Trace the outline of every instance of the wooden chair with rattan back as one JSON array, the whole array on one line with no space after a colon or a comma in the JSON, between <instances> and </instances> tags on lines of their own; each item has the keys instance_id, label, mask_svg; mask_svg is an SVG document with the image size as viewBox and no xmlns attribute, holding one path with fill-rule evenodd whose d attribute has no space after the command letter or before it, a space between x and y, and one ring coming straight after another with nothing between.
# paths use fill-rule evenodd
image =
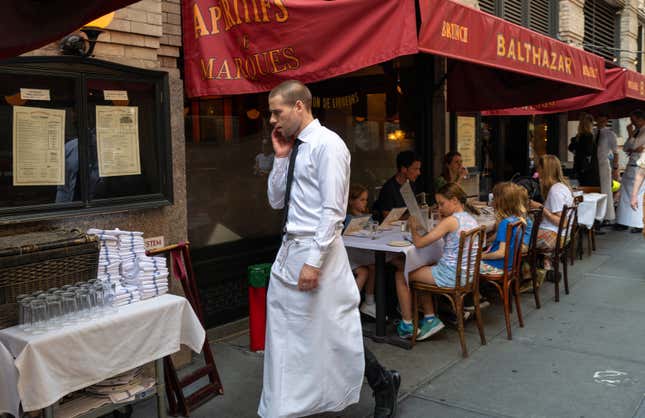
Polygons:
<instances>
[{"instance_id":1,"label":"wooden chair with rattan back","mask_svg":"<svg viewBox=\"0 0 645 418\"><path fill-rule=\"evenodd\" d=\"M530 268L531 278L536 308L541 309L541 304L539 296L539 286L537 278L537 263L538 257L537 242L537 238L543 215L543 208L538 209L529 210L529 217L532 221L532 228L528 248L526 252L522 253L522 261L528 263ZM520 275L522 270L520 265Z\"/></svg>"},{"instance_id":2,"label":"wooden chair with rattan back","mask_svg":"<svg viewBox=\"0 0 645 418\"><path fill-rule=\"evenodd\" d=\"M449 300L457 318L458 324L457 326L463 357L468 357L468 353L465 340L464 321L464 297L472 292L474 303L476 321L482 346L486 344L480 307L479 278L479 264L481 260L482 247L484 242L485 230L484 225L468 231L462 231L460 235L457 263L455 288L448 288L412 281L410 286L413 308L413 323L412 346L416 345L416 337L419 324L418 313L418 297L425 293L432 295L442 295ZM464 266L466 271L462 271Z\"/></svg>"},{"instance_id":3,"label":"wooden chair with rattan back","mask_svg":"<svg viewBox=\"0 0 645 418\"><path fill-rule=\"evenodd\" d=\"M572 241L570 251L570 263L573 267L576 256L581 260L583 253L583 241L582 237L585 227L581 228L578 221L577 211L574 219L574 223L572 231ZM583 202L583 195L578 195L573 198L575 207L576 206ZM593 233L592 229L587 235L588 245L591 250L591 243L590 239ZM594 243L595 241L595 233L593 236Z\"/></svg>"},{"instance_id":4,"label":"wooden chair with rattan back","mask_svg":"<svg viewBox=\"0 0 645 418\"><path fill-rule=\"evenodd\" d=\"M480 273L480 279L492 284L498 291L503 303L507 334L507 338L511 341L512 337L510 318L511 308L510 292L512 291L514 296L518 319L521 328L524 326L521 309L519 291L519 285L521 274L521 256L522 252L521 248L526 228L526 224L520 220L507 224L505 242L506 242L503 266L501 273L497 274L486 274ZM513 246L508 243L515 243Z\"/></svg>"},{"instance_id":5,"label":"wooden chair with rattan back","mask_svg":"<svg viewBox=\"0 0 645 418\"><path fill-rule=\"evenodd\" d=\"M546 257L550 257L552 262L554 273L555 301L559 303L559 265L562 264L562 275L564 279L565 293L569 295L568 270L568 257L571 251L575 221L577 214L577 206L575 203L571 206L564 206L562 210L559 223L555 248L552 250L537 250Z\"/></svg>"}]
</instances>

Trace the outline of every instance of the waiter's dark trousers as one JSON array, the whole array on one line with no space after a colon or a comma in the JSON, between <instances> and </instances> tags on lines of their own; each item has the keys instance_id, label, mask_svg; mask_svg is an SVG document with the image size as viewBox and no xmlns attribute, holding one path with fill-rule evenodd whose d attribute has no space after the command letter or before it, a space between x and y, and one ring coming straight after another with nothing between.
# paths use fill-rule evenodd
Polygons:
<instances>
[{"instance_id":1,"label":"waiter's dark trousers","mask_svg":"<svg viewBox=\"0 0 645 418\"><path fill-rule=\"evenodd\" d=\"M385 376L385 370L381 364L378 361L372 352L364 345L365 367L365 375L367 379L368 383L372 390L376 390L380 389L383 385L387 384L387 380Z\"/></svg>"}]
</instances>

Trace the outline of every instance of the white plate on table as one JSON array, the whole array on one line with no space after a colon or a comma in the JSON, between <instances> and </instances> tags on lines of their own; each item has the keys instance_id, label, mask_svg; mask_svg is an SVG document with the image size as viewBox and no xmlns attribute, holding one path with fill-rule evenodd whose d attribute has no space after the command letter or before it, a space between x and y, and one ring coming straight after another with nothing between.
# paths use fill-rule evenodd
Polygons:
<instances>
[{"instance_id":1,"label":"white plate on table","mask_svg":"<svg viewBox=\"0 0 645 418\"><path fill-rule=\"evenodd\" d=\"M412 245L409 241L399 240L395 240L387 243L388 246L397 247L406 247Z\"/></svg>"}]
</instances>

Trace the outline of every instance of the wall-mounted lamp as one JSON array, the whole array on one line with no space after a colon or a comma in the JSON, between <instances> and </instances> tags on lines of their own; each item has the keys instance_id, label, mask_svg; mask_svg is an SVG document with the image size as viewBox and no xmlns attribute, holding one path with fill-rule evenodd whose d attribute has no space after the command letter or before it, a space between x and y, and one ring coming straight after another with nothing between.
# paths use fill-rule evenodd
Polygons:
<instances>
[{"instance_id":1,"label":"wall-mounted lamp","mask_svg":"<svg viewBox=\"0 0 645 418\"><path fill-rule=\"evenodd\" d=\"M85 34L85 38L78 32L72 33L61 40L60 47L61 53L65 55L72 55L84 57L91 57L93 53L96 43L100 34L104 32L103 29L109 25L112 21L115 13L111 12L85 25L79 30Z\"/></svg>"}]
</instances>

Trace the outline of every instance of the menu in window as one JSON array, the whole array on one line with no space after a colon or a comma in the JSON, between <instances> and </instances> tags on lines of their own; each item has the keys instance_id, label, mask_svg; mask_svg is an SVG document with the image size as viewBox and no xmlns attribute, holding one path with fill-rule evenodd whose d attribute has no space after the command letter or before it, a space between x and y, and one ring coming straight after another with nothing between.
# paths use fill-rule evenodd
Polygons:
<instances>
[{"instance_id":1,"label":"menu in window","mask_svg":"<svg viewBox=\"0 0 645 418\"><path fill-rule=\"evenodd\" d=\"M65 110L18 106L13 106L13 186L65 185L65 180L64 140L65 136Z\"/></svg>"},{"instance_id":2,"label":"menu in window","mask_svg":"<svg viewBox=\"0 0 645 418\"><path fill-rule=\"evenodd\" d=\"M96 133L99 177L137 175L141 174L139 142L138 115L138 107L118 106L96 106Z\"/></svg>"},{"instance_id":3,"label":"menu in window","mask_svg":"<svg viewBox=\"0 0 645 418\"><path fill-rule=\"evenodd\" d=\"M476 137L475 133L476 121L476 117L466 116L457 116L457 144L458 152L461 154L464 167L476 167Z\"/></svg>"}]
</instances>

